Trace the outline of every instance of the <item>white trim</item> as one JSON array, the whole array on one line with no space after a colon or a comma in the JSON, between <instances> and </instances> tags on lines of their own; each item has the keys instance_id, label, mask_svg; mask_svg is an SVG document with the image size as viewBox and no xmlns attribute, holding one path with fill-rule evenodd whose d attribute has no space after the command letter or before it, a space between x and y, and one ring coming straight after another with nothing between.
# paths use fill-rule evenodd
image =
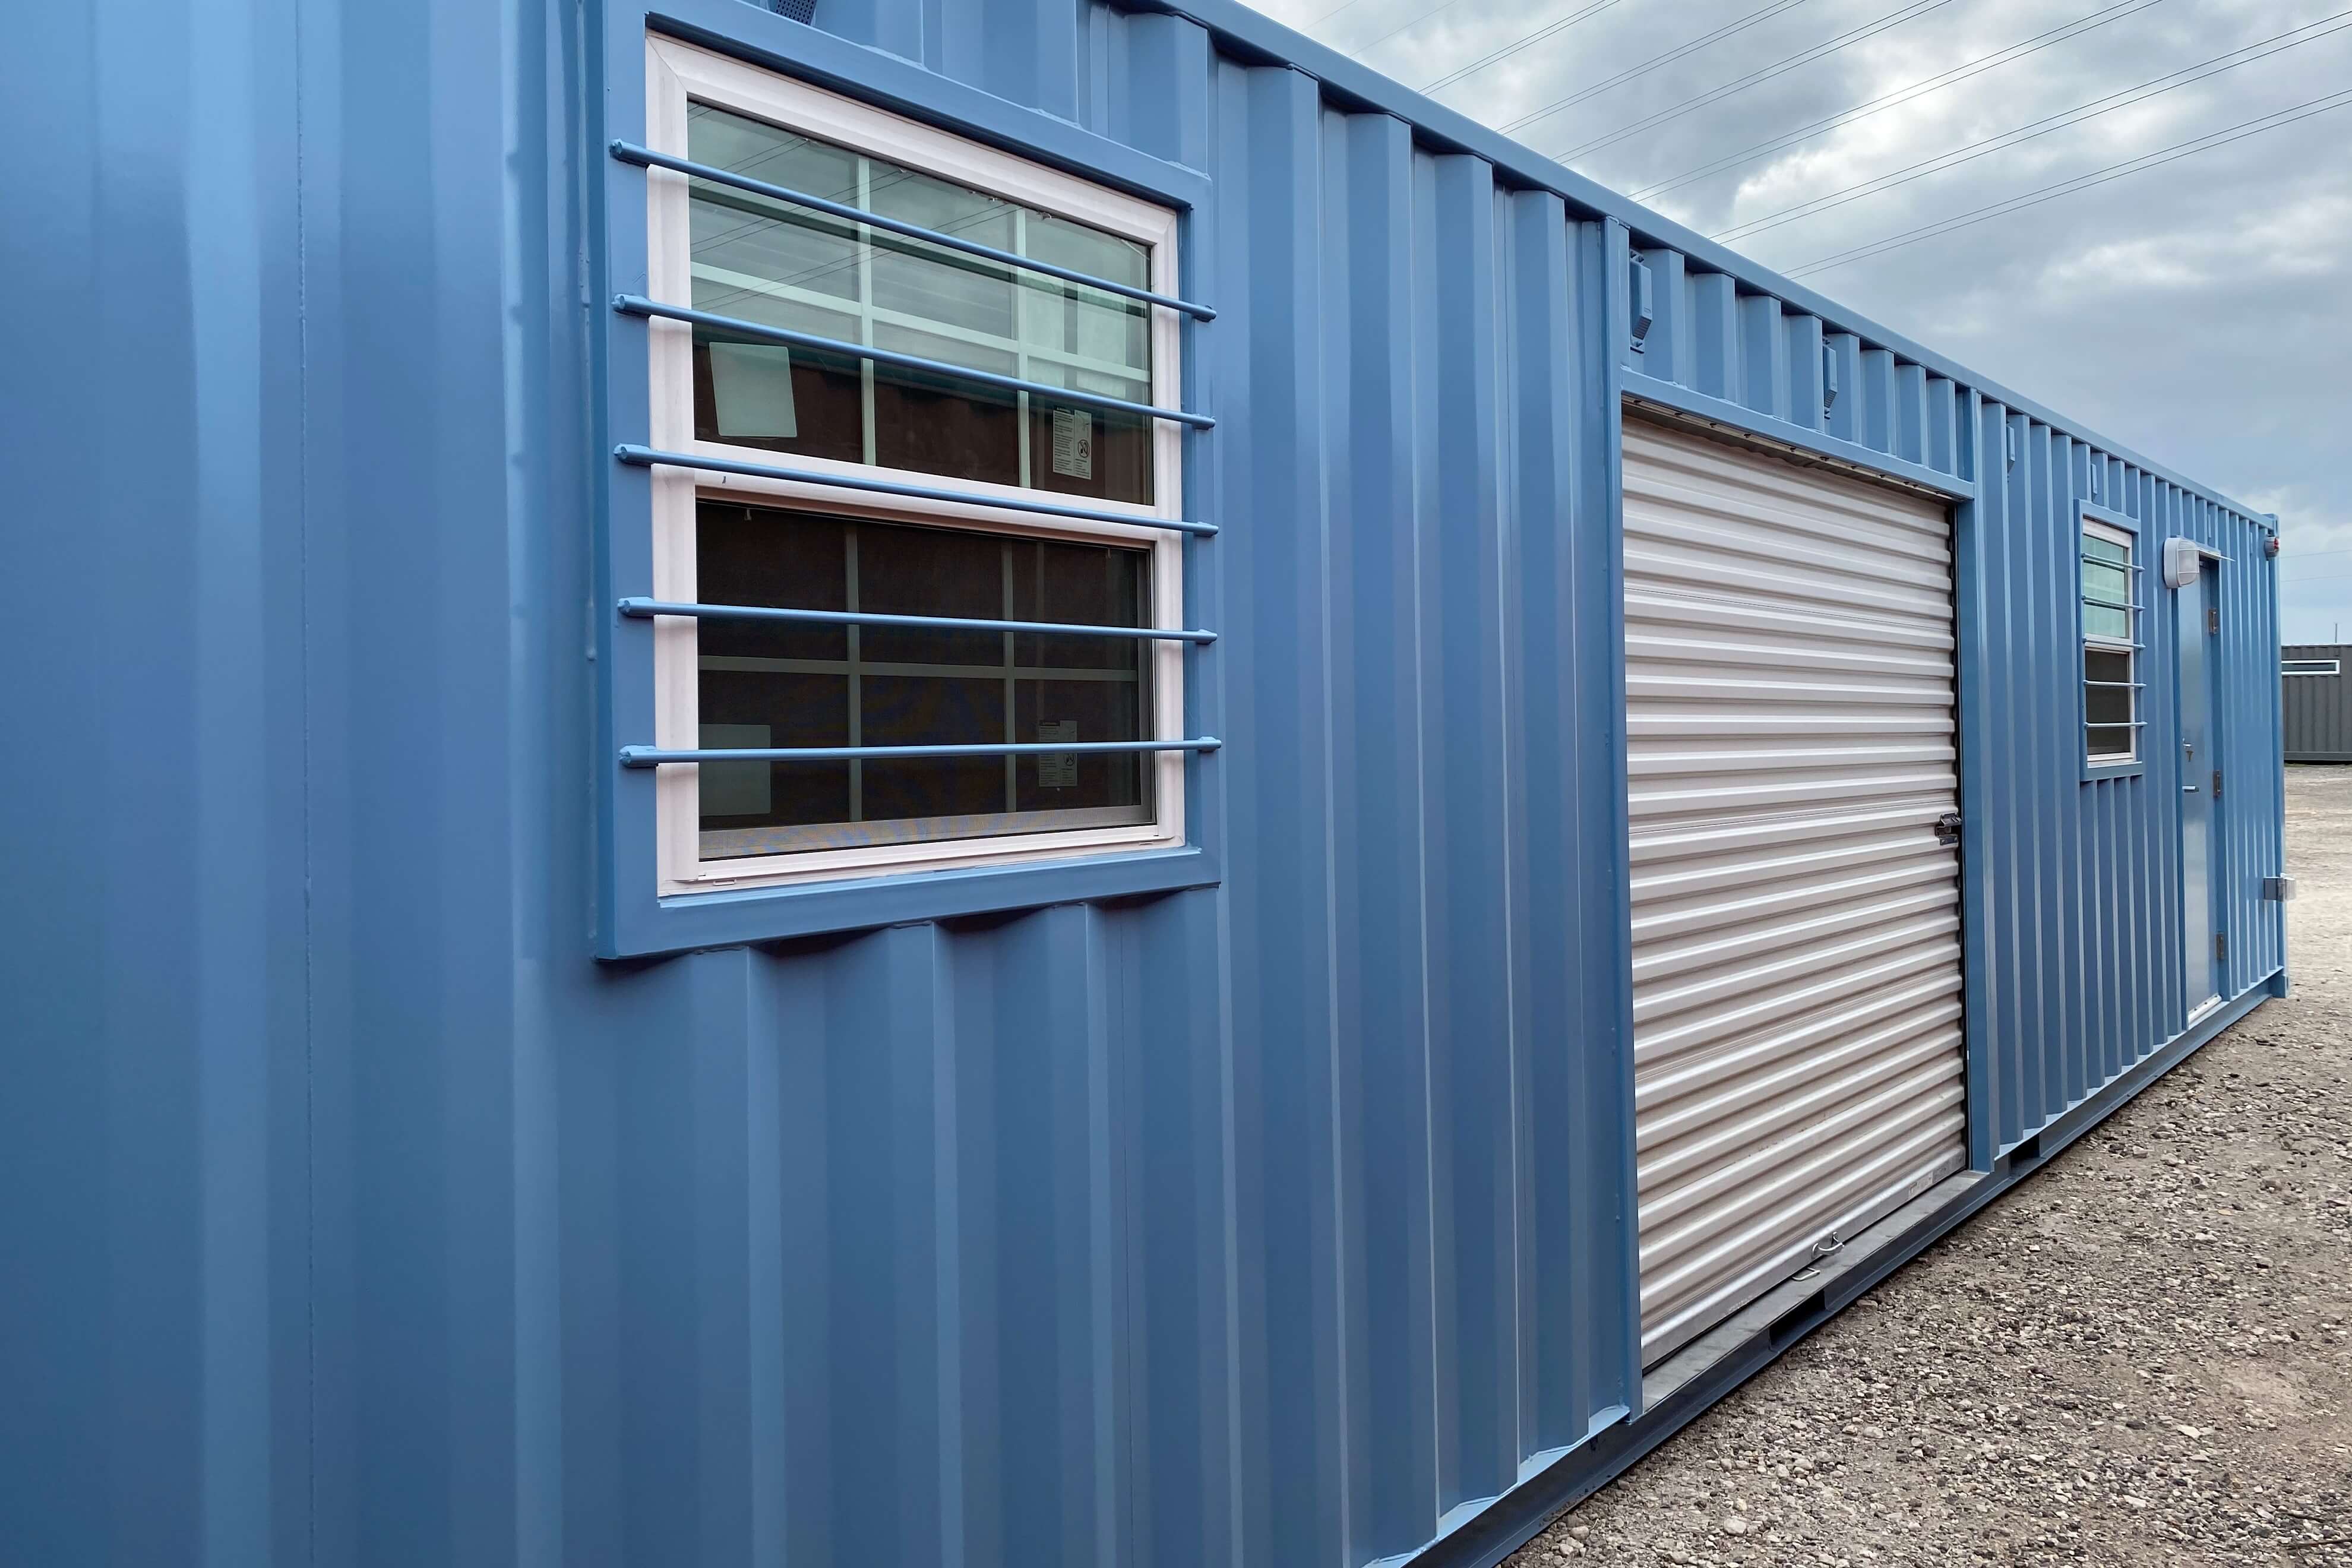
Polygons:
<instances>
[{"instance_id":1,"label":"white trim","mask_svg":"<svg viewBox=\"0 0 2352 1568\"><path fill-rule=\"evenodd\" d=\"M702 101L1107 231L1150 247L1150 289L1169 298L1179 295L1175 212L688 43L647 35L646 144L656 151L688 157L688 100ZM759 500L822 509L834 515L1147 548L1151 625L1184 626L1181 535L1154 523L1182 517L1181 429L1169 420L1151 421L1153 500L1149 505L1084 498L1087 505L1135 517L1134 524L1055 518L987 504L990 497L1071 500L1056 492L793 454L792 465L816 473L885 477L969 493L971 501L941 502L800 482L658 468L651 469L654 595L677 602L696 599L695 506L699 499ZM666 895L1174 847L1185 842L1185 752L1153 753L1150 796L1157 822L910 844L880 844L721 860L702 860L696 765L669 763L656 770L659 891ZM651 445L667 450L768 462L776 453L695 438L690 326L649 319ZM656 744L693 750L698 734L698 623L690 617L656 617ZM683 303L691 296L689 181L673 171L648 169L648 296ZM1184 646L1152 643L1150 740L1180 739L1184 721ZM1171 308L1150 306L1151 404L1181 407L1181 317Z\"/></svg>"},{"instance_id":2,"label":"white trim","mask_svg":"<svg viewBox=\"0 0 2352 1568\"><path fill-rule=\"evenodd\" d=\"M2128 531L2117 528L2098 519L2086 515L2082 518L2082 530L2084 534L2125 548L2137 555L2140 542L2137 534Z\"/></svg>"},{"instance_id":3,"label":"white trim","mask_svg":"<svg viewBox=\"0 0 2352 1568\"><path fill-rule=\"evenodd\" d=\"M2337 659L2282 659L2281 673L2283 677L2336 677L2342 673L2341 661Z\"/></svg>"}]
</instances>

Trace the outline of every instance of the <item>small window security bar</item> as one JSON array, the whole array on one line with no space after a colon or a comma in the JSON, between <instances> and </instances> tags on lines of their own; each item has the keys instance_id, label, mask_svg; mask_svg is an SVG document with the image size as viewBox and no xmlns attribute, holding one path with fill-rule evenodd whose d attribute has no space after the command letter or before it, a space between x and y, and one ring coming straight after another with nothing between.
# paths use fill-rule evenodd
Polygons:
<instances>
[{"instance_id":1,"label":"small window security bar","mask_svg":"<svg viewBox=\"0 0 2352 1568\"><path fill-rule=\"evenodd\" d=\"M2141 759L2140 733L2147 724L2139 710L2146 682L2139 680L2140 620L2146 607L2140 587L2146 574L2136 538L2088 517L2082 526L2079 552L2081 638L2084 651L2084 700L2085 763L2093 770L2137 764Z\"/></svg>"},{"instance_id":2,"label":"small window security bar","mask_svg":"<svg viewBox=\"0 0 2352 1568\"><path fill-rule=\"evenodd\" d=\"M1215 427L1208 416L1027 379L845 340L782 328L624 291L610 300L617 316L677 321L750 339L818 351L1016 393L1026 393L1201 430ZM836 218L1208 321L1217 313L1204 305L991 247L967 237L616 139L607 145L612 158L644 169L661 169L797 205ZM968 504L1045 516L1144 526L1198 538L1214 537L1215 524L1182 519L1139 520L1134 513L1002 494L669 450L638 443L621 443L612 450L617 463L822 485L929 501ZM1223 745L1215 735L1097 742L1065 741L738 749L623 745L616 761L626 769L651 769L672 763L842 761L1087 753L1212 752ZM625 618L694 617L1118 638L1202 647L1216 640L1213 631L815 610L666 601L630 595L614 605Z\"/></svg>"}]
</instances>

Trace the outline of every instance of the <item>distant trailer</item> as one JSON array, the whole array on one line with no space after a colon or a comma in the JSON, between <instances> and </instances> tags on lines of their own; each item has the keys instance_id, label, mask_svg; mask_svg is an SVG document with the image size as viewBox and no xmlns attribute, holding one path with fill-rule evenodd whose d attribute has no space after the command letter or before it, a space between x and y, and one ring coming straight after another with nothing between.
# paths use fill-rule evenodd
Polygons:
<instances>
[{"instance_id":1,"label":"distant trailer","mask_svg":"<svg viewBox=\"0 0 2352 1568\"><path fill-rule=\"evenodd\" d=\"M2284 758L2288 763L2352 763L2352 644L2290 646L2283 648L2281 661Z\"/></svg>"}]
</instances>

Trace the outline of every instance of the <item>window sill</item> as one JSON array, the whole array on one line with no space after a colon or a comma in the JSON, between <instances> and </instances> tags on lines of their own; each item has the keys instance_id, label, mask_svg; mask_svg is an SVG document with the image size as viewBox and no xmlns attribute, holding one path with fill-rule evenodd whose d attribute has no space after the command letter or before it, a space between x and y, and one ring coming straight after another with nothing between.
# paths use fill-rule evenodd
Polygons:
<instances>
[{"instance_id":1,"label":"window sill","mask_svg":"<svg viewBox=\"0 0 2352 1568\"><path fill-rule=\"evenodd\" d=\"M1174 848L696 894L627 901L613 911L598 950L602 958L640 957L1088 900L1150 895L1215 885L1222 878L1216 858L1195 845Z\"/></svg>"},{"instance_id":2,"label":"window sill","mask_svg":"<svg viewBox=\"0 0 2352 1568\"><path fill-rule=\"evenodd\" d=\"M2083 763L2080 773L2080 782L2088 784L2107 779L2139 776L2145 773L2147 766L2145 759L2110 763Z\"/></svg>"}]
</instances>

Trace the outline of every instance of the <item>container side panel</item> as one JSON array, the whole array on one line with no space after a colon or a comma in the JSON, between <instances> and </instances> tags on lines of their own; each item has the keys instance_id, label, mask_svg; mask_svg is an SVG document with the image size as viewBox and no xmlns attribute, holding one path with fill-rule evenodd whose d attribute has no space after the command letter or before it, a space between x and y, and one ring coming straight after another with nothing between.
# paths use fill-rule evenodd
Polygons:
<instances>
[{"instance_id":1,"label":"container side panel","mask_svg":"<svg viewBox=\"0 0 2352 1568\"><path fill-rule=\"evenodd\" d=\"M1416 341L1392 328L1415 311L1416 236L1425 220L1408 128L1390 116L1328 116L1323 349L1327 384L1345 394L1332 421L1328 489L1332 516L1349 520L1329 537L1331 788L1337 1066L1347 1283L1350 1539L1374 1556L1408 1550L1424 1539L1438 1510L1431 1225L1430 1021L1420 826L1423 814L1420 639L1414 518Z\"/></svg>"},{"instance_id":2,"label":"container side panel","mask_svg":"<svg viewBox=\"0 0 2352 1568\"><path fill-rule=\"evenodd\" d=\"M1228 693L1235 744L1219 764L1226 776L1234 999L1235 1309L1243 1548L1249 1561L1330 1562L1341 1555L1345 1415L1339 1405L1340 1341L1332 1165L1334 1126L1330 946L1324 379L1317 366L1323 134L1315 84L1294 71L1225 64L1218 77L1220 333L1215 341L1244 383L1229 389L1220 428L1218 512L1237 524L1220 536L1229 586L1221 656L1249 675Z\"/></svg>"}]
</instances>

